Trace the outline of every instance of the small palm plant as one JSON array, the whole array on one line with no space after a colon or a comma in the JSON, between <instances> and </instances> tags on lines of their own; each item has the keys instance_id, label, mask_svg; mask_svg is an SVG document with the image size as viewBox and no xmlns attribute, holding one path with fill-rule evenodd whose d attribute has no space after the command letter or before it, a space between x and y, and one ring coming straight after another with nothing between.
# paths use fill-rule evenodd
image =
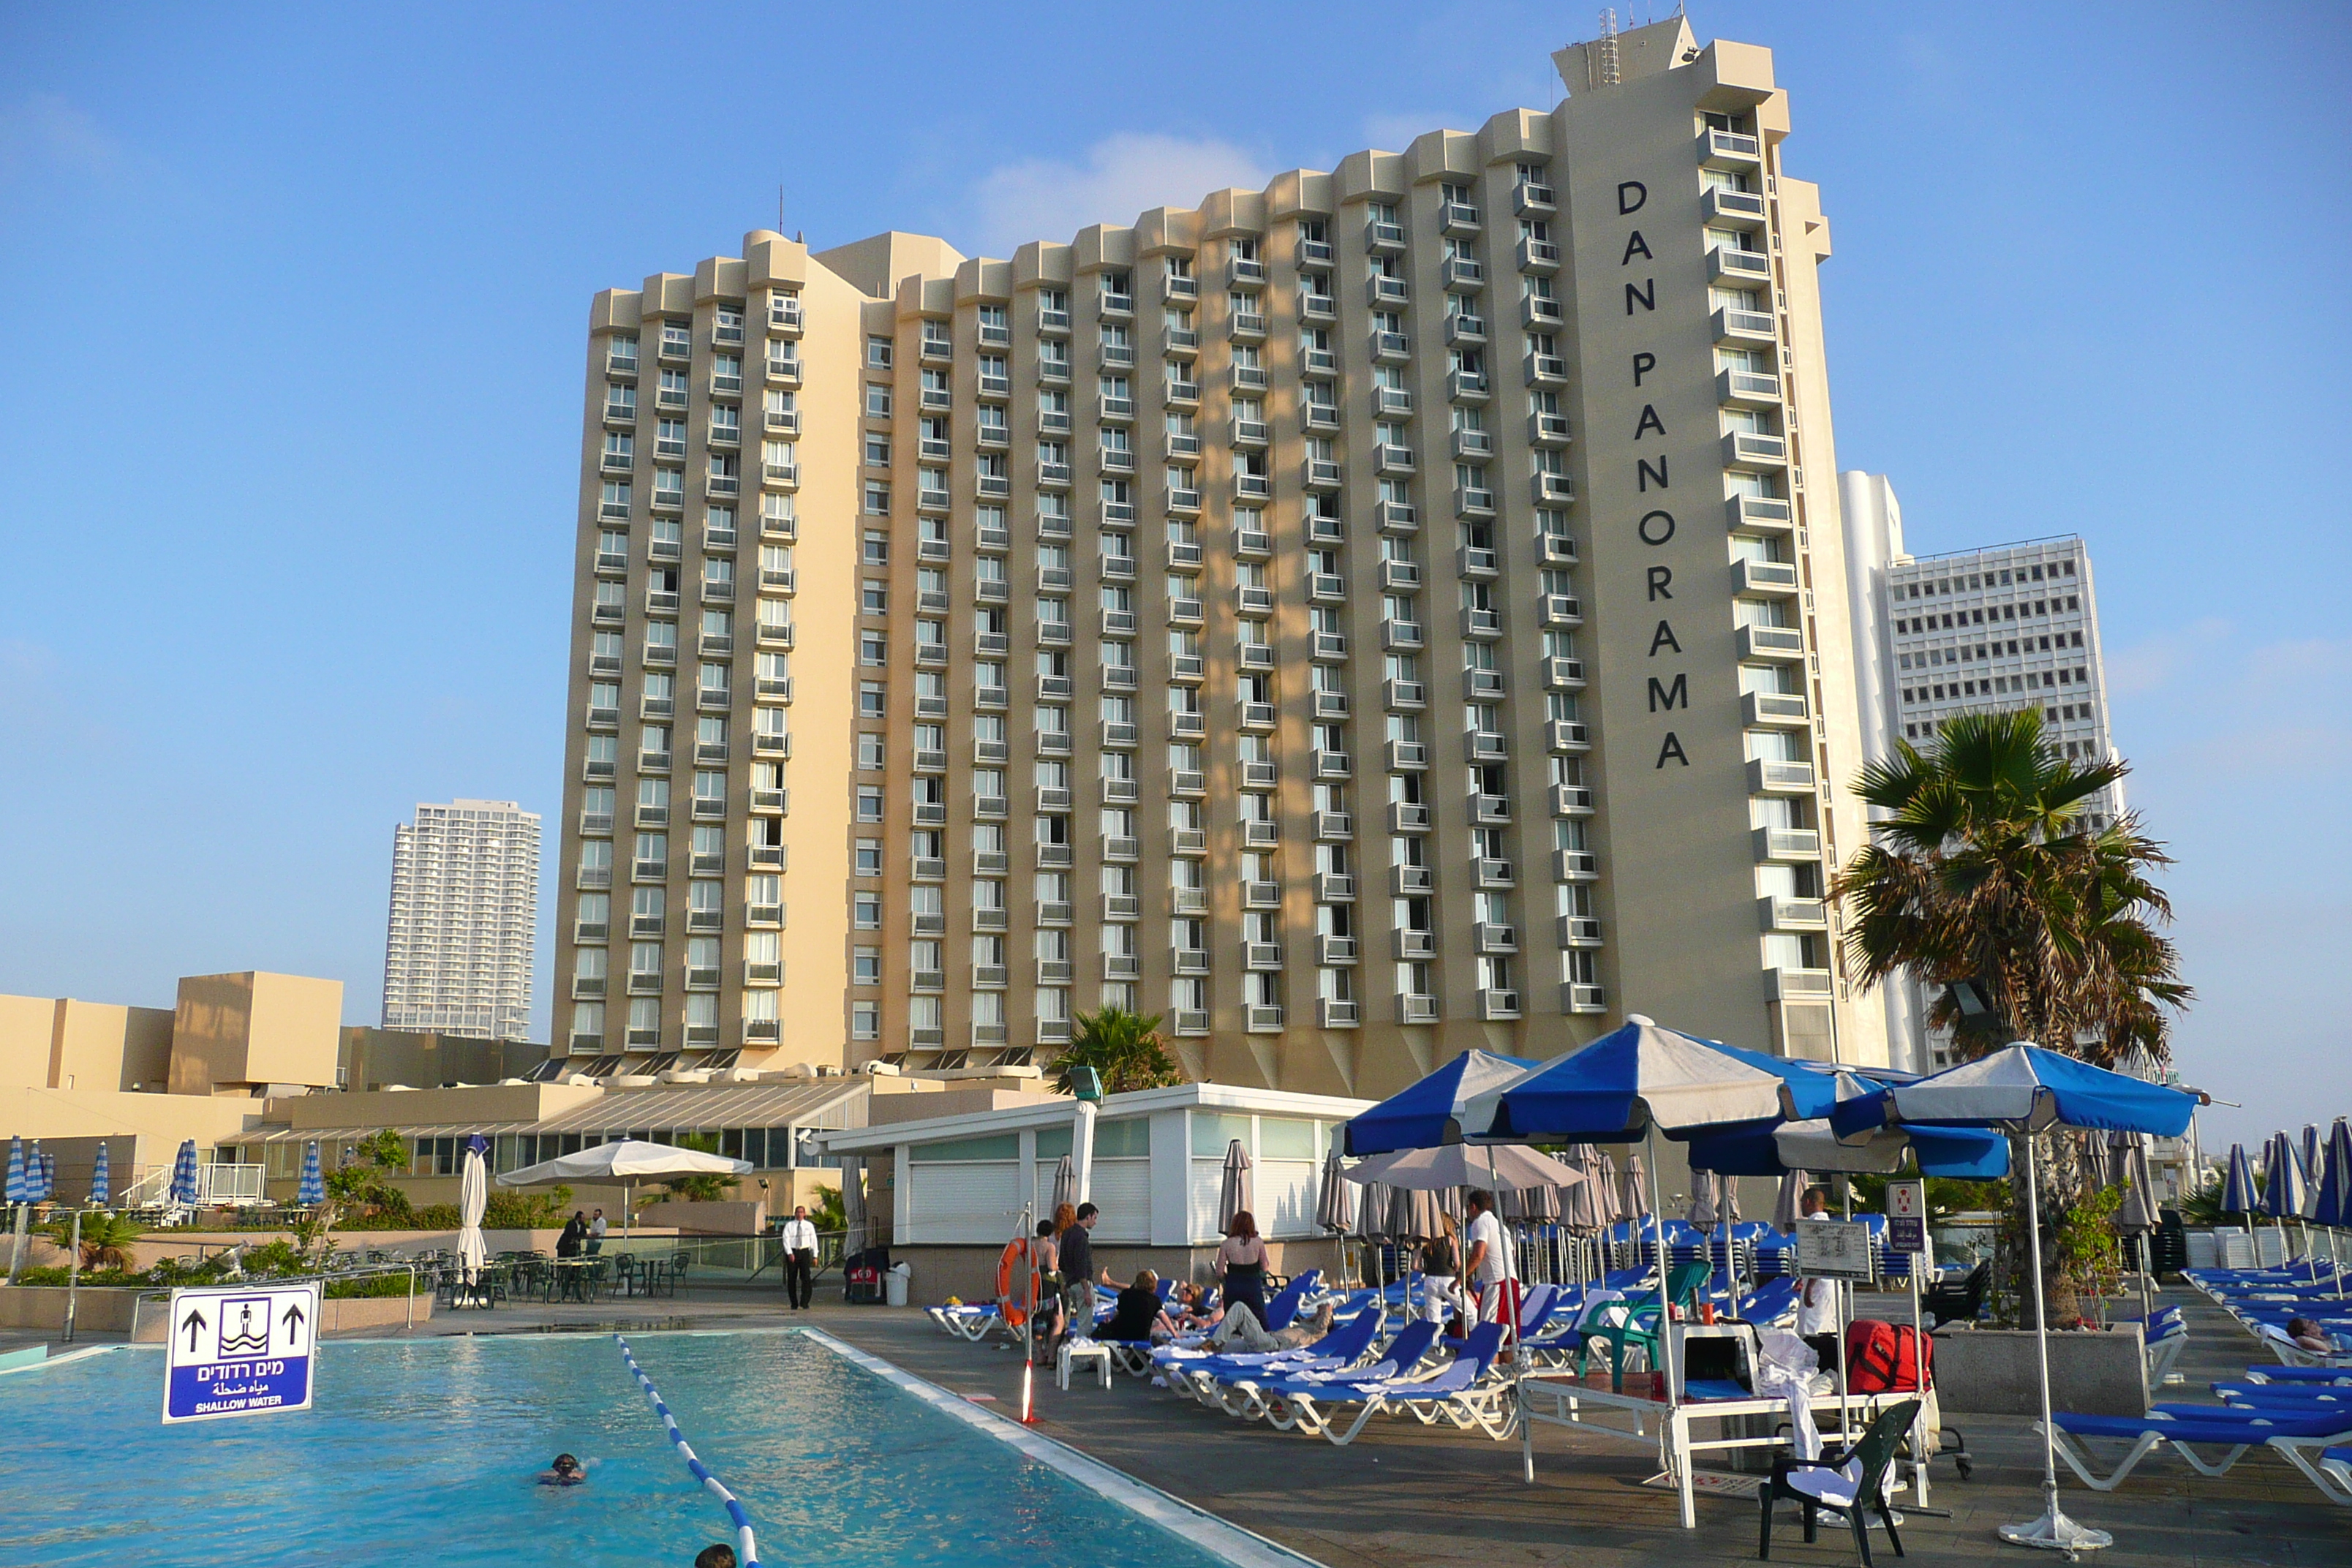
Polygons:
<instances>
[{"instance_id":1,"label":"small palm plant","mask_svg":"<svg viewBox=\"0 0 2352 1568\"><path fill-rule=\"evenodd\" d=\"M1091 1067L1098 1073L1105 1094L1172 1086L1184 1081L1184 1075L1157 1031L1161 1018L1156 1015L1145 1016L1118 1006L1107 1006L1097 1012L1076 1014L1076 1029L1066 1051L1050 1064L1056 1092L1073 1093L1072 1070L1078 1067Z\"/></svg>"},{"instance_id":2,"label":"small palm plant","mask_svg":"<svg viewBox=\"0 0 2352 1568\"><path fill-rule=\"evenodd\" d=\"M130 1249L141 1234L140 1226L127 1217L103 1210L85 1210L79 1214L79 1268L89 1272L101 1269L127 1271L133 1262ZM45 1228L60 1248L73 1245L74 1216L69 1214L57 1217Z\"/></svg>"}]
</instances>

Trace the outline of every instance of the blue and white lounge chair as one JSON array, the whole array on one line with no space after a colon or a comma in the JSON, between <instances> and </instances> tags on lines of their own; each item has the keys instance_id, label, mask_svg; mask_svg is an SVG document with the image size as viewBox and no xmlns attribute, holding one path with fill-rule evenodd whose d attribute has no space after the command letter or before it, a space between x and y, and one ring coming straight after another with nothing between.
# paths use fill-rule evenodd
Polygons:
<instances>
[{"instance_id":1,"label":"blue and white lounge chair","mask_svg":"<svg viewBox=\"0 0 2352 1568\"><path fill-rule=\"evenodd\" d=\"M1430 1377L1333 1382L1303 1379L1283 1380L1265 1386L1269 1421L1279 1429L1297 1429L1322 1436L1338 1447L1351 1443L1374 1415L1384 1413L1410 1415L1428 1425L1444 1419L1465 1430L1475 1427L1499 1440L1516 1429L1517 1411L1507 1381L1486 1382L1502 1342L1502 1324L1481 1324L1465 1339L1454 1360ZM1358 1406L1356 1416L1343 1432L1338 1424L1338 1409L1351 1405Z\"/></svg>"},{"instance_id":2,"label":"blue and white lounge chair","mask_svg":"<svg viewBox=\"0 0 2352 1568\"><path fill-rule=\"evenodd\" d=\"M1202 1404L1244 1419L1273 1418L1268 1390L1277 1384L1324 1386L1389 1380L1412 1375L1432 1352L1442 1329L1437 1322L1417 1319L1407 1323L1386 1345L1370 1352L1360 1363L1337 1365L1276 1364L1266 1367L1240 1369L1192 1387Z\"/></svg>"},{"instance_id":3,"label":"blue and white lounge chair","mask_svg":"<svg viewBox=\"0 0 2352 1568\"><path fill-rule=\"evenodd\" d=\"M2253 1447L2273 1447L2310 1473L2299 1450L2318 1449L2352 1441L2352 1416L2332 1414L2308 1415L2284 1410L2177 1405L2158 1407L2145 1418L2060 1414L2053 1417L2055 1452L2087 1486L2103 1492L2116 1489L2146 1456L2168 1443L2198 1473L2210 1477L2223 1475ZM2132 1445L2123 1459L2105 1476L2094 1473L2092 1457L2077 1444L2082 1439L2125 1440ZM2225 1450L2218 1459L2209 1459L2195 1451L2198 1447Z\"/></svg>"},{"instance_id":4,"label":"blue and white lounge chair","mask_svg":"<svg viewBox=\"0 0 2352 1568\"><path fill-rule=\"evenodd\" d=\"M1191 1393L1201 1404L1234 1415L1253 1419L1265 1414L1257 1385L1281 1377L1341 1377L1366 1362L1382 1326L1381 1313L1367 1309L1309 1345L1288 1351L1252 1352L1192 1359L1156 1358L1156 1363L1171 1387ZM1416 1363L1427 1346L1411 1352ZM1437 1326L1427 1325L1429 1338L1433 1339Z\"/></svg>"},{"instance_id":5,"label":"blue and white lounge chair","mask_svg":"<svg viewBox=\"0 0 2352 1568\"><path fill-rule=\"evenodd\" d=\"M1010 1332L998 1304L993 1301L977 1304L940 1305L925 1309L926 1314L948 1333L971 1342L979 1342L993 1329L1003 1329Z\"/></svg>"}]
</instances>

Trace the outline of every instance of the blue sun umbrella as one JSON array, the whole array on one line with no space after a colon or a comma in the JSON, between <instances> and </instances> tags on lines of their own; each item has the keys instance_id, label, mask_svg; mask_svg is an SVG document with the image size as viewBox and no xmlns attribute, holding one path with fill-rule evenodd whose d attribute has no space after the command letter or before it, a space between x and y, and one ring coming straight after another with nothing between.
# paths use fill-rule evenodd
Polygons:
<instances>
[{"instance_id":1,"label":"blue sun umbrella","mask_svg":"<svg viewBox=\"0 0 2352 1568\"><path fill-rule=\"evenodd\" d=\"M2259 1205L2260 1212L2277 1222L2282 1255L2282 1267L2293 1261L2284 1237L2284 1222L2291 1218L2300 1221L2305 1211L2307 1188L2305 1172L2292 1135L2281 1130L2272 1136L2265 1147L2266 1178Z\"/></svg>"},{"instance_id":2,"label":"blue sun umbrella","mask_svg":"<svg viewBox=\"0 0 2352 1568\"><path fill-rule=\"evenodd\" d=\"M110 1179L109 1144L102 1140L98 1145L90 1187L89 1203L91 1207L105 1208L110 1201Z\"/></svg>"},{"instance_id":3,"label":"blue sun umbrella","mask_svg":"<svg viewBox=\"0 0 2352 1568\"><path fill-rule=\"evenodd\" d=\"M1831 1113L1832 1127L1843 1142L1865 1140L1876 1127L1898 1123L1987 1128L2011 1133L2036 1133L2055 1126L2178 1138L2187 1131L2204 1095L2144 1081L2021 1041L1958 1067L1843 1103ZM2004 1526L1997 1533L2012 1543L2075 1551L2112 1544L2111 1535L2084 1529L2064 1516L2058 1502L2047 1352L2047 1314L2043 1300L2038 1204L2037 1161L2029 1156L2026 1163L2027 1219L2044 1458L2042 1517L2027 1524ZM1879 1100L1875 1121L1851 1112Z\"/></svg>"},{"instance_id":4,"label":"blue sun umbrella","mask_svg":"<svg viewBox=\"0 0 2352 1568\"><path fill-rule=\"evenodd\" d=\"M54 1197L56 1185L56 1169L55 1155L47 1153L40 1153L36 1156L37 1161L38 1183L37 1201L48 1201Z\"/></svg>"},{"instance_id":5,"label":"blue sun umbrella","mask_svg":"<svg viewBox=\"0 0 2352 1568\"><path fill-rule=\"evenodd\" d=\"M2251 1164L2242 1143L2232 1143L2229 1157L2219 1207L2222 1214L2250 1215L2255 1211L2258 1200L2257 1190Z\"/></svg>"},{"instance_id":6,"label":"blue sun umbrella","mask_svg":"<svg viewBox=\"0 0 2352 1568\"><path fill-rule=\"evenodd\" d=\"M296 1202L300 1206L317 1206L324 1202L325 1193L319 1144L315 1140L306 1142Z\"/></svg>"},{"instance_id":7,"label":"blue sun umbrella","mask_svg":"<svg viewBox=\"0 0 2352 1568\"><path fill-rule=\"evenodd\" d=\"M37 1138L31 1142L26 1154L25 1201L37 1204L45 1200L48 1194L46 1161Z\"/></svg>"},{"instance_id":8,"label":"blue sun umbrella","mask_svg":"<svg viewBox=\"0 0 2352 1568\"><path fill-rule=\"evenodd\" d=\"M168 1200L175 1205L193 1206L197 1203L197 1153L194 1140L189 1139L183 1142L174 1159Z\"/></svg>"},{"instance_id":9,"label":"blue sun umbrella","mask_svg":"<svg viewBox=\"0 0 2352 1568\"><path fill-rule=\"evenodd\" d=\"M5 1179L5 1202L13 1205L32 1202L24 1146L21 1137L12 1135L10 1139Z\"/></svg>"},{"instance_id":10,"label":"blue sun umbrella","mask_svg":"<svg viewBox=\"0 0 2352 1568\"><path fill-rule=\"evenodd\" d=\"M1488 1089L1517 1079L1538 1064L1533 1060L1474 1050L1467 1051L1394 1095L1349 1120L1343 1128L1346 1154L1358 1157L1432 1148L1463 1142L1465 1129L1462 1119L1468 1100Z\"/></svg>"},{"instance_id":11,"label":"blue sun umbrella","mask_svg":"<svg viewBox=\"0 0 2352 1568\"><path fill-rule=\"evenodd\" d=\"M2346 1283L2341 1261L2336 1257L2336 1229L2352 1225L2352 1124L2340 1117L2334 1122L2323 1149L2323 1173L2317 1184L2314 1219L2328 1229L2331 1263L2336 1264L2336 1280L2338 1300L2344 1299Z\"/></svg>"},{"instance_id":12,"label":"blue sun umbrella","mask_svg":"<svg viewBox=\"0 0 2352 1568\"><path fill-rule=\"evenodd\" d=\"M2322 1177L2325 1151L2325 1139L2317 1123L2308 1123L2303 1130L2299 1152L2305 1184L2303 1217L2311 1218L2315 1215L2318 1189Z\"/></svg>"}]
</instances>

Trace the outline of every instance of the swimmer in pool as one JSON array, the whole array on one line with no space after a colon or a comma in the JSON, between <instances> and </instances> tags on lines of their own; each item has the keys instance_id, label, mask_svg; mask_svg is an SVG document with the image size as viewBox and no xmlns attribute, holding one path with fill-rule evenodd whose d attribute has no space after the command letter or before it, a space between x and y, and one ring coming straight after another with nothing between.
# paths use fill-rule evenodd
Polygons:
<instances>
[{"instance_id":1,"label":"swimmer in pool","mask_svg":"<svg viewBox=\"0 0 2352 1568\"><path fill-rule=\"evenodd\" d=\"M540 1484L552 1486L571 1486L585 1483L587 1477L584 1468L577 1458L570 1453L562 1453L555 1457L549 1469L541 1473L537 1479Z\"/></svg>"}]
</instances>

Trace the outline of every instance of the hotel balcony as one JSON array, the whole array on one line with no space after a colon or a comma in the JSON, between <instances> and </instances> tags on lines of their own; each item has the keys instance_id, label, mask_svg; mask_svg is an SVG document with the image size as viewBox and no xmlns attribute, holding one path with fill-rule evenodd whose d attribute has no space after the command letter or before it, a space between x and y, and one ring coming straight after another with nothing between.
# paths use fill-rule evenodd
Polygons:
<instances>
[{"instance_id":1,"label":"hotel balcony","mask_svg":"<svg viewBox=\"0 0 2352 1568\"><path fill-rule=\"evenodd\" d=\"M1758 759L1749 761L1747 765L1748 790L1751 795L1811 795L1816 790L1814 769L1811 763Z\"/></svg>"},{"instance_id":2,"label":"hotel balcony","mask_svg":"<svg viewBox=\"0 0 2352 1568\"><path fill-rule=\"evenodd\" d=\"M1828 921L1825 902L1818 899L1774 897L1759 897L1758 903L1760 926L1764 931L1819 931L1828 930Z\"/></svg>"},{"instance_id":3,"label":"hotel balcony","mask_svg":"<svg viewBox=\"0 0 2352 1568\"><path fill-rule=\"evenodd\" d=\"M1754 858L1759 864L1790 864L1818 862L1822 857L1820 833L1815 829L1757 827L1750 831Z\"/></svg>"}]
</instances>

